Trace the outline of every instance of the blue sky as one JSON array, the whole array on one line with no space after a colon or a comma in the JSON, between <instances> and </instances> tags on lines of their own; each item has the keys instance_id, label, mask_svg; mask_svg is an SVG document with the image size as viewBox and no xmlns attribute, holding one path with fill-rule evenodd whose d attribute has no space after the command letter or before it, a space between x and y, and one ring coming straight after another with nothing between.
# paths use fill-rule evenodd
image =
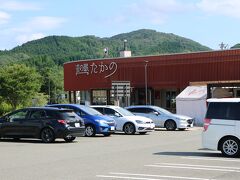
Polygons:
<instances>
[{"instance_id":1,"label":"blue sky","mask_svg":"<svg viewBox=\"0 0 240 180\"><path fill-rule=\"evenodd\" d=\"M0 0L0 50L10 49L31 40L37 39L51 35L63 35L77 37L87 35L94 35L100 37L110 37L117 34L129 32L140 29L152 29L160 32L171 33L191 39L209 47L213 49L219 49L219 45L222 41L230 47L240 42L239 34L240 30L240 0L37 0Z\"/></svg>"}]
</instances>

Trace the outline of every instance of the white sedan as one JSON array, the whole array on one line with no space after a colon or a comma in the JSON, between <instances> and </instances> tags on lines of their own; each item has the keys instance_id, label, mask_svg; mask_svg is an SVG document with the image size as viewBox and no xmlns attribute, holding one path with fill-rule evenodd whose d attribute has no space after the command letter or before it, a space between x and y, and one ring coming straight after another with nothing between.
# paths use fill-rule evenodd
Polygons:
<instances>
[{"instance_id":1,"label":"white sedan","mask_svg":"<svg viewBox=\"0 0 240 180\"><path fill-rule=\"evenodd\" d=\"M116 122L116 131L122 131L126 133L124 134L135 134L135 132L137 132L141 134L145 134L148 132L154 131L155 125L151 119L145 117L139 116L137 116L133 114L129 111L125 109L118 106L98 105L94 105L96 106L90 106L105 115L111 116Z\"/></svg>"},{"instance_id":2,"label":"white sedan","mask_svg":"<svg viewBox=\"0 0 240 180\"><path fill-rule=\"evenodd\" d=\"M157 106L140 105L136 106L130 106L125 108L130 111L136 115L147 117L151 119L152 119L156 126L157 127L165 128L168 130L174 130L178 129L180 130L184 130L187 128L193 127L194 119L190 117L182 115L174 114L164 109Z\"/></svg>"}]
</instances>

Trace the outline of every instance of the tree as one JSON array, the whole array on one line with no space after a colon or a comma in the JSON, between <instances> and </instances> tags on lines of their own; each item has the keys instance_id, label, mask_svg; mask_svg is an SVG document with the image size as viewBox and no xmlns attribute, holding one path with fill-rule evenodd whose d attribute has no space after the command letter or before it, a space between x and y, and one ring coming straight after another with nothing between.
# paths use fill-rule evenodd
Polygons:
<instances>
[{"instance_id":1,"label":"tree","mask_svg":"<svg viewBox=\"0 0 240 180\"><path fill-rule=\"evenodd\" d=\"M22 61L26 66L34 67L36 70L43 78L42 86L41 87L40 92L48 95L48 103L59 103L61 99L61 95L64 93L63 86L63 67L55 64L51 57L47 56L38 56Z\"/></svg>"},{"instance_id":2,"label":"tree","mask_svg":"<svg viewBox=\"0 0 240 180\"><path fill-rule=\"evenodd\" d=\"M49 103L59 103L61 99L61 95L64 94L63 83L63 68L59 66L56 66L52 68L48 75L48 80L49 82L48 87L50 91Z\"/></svg>"},{"instance_id":3,"label":"tree","mask_svg":"<svg viewBox=\"0 0 240 180\"><path fill-rule=\"evenodd\" d=\"M3 99L5 101L11 104L14 110L15 109L20 105L24 105L31 101L37 92L39 92L41 85L41 76L37 73L35 69L22 64L14 64L16 65L11 65L5 66L0 69L0 95Z\"/></svg>"}]
</instances>

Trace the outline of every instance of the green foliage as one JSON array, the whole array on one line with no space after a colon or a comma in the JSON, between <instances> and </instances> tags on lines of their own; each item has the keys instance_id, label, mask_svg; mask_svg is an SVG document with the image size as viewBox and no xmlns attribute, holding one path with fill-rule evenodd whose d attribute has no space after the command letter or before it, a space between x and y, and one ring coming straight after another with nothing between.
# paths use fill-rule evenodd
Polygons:
<instances>
[{"instance_id":1,"label":"green foliage","mask_svg":"<svg viewBox=\"0 0 240 180\"><path fill-rule=\"evenodd\" d=\"M53 60L55 64L61 65L66 62L70 61L88 59L104 58L104 53L103 49L107 47L109 48L109 57L119 57L119 51L123 50L123 40L126 39L128 40L128 49L132 51L132 55L135 56L156 55L170 53L194 52L197 51L207 51L211 49L196 42L173 34L162 33L152 30L143 29L136 31L117 35L110 38L101 38L93 36L74 37L60 36L51 36L41 39L29 42L15 48L10 51L3 51L3 55L13 56L11 54L17 54L21 53L31 57L42 56L40 57L48 56Z\"/></svg>"},{"instance_id":2,"label":"green foliage","mask_svg":"<svg viewBox=\"0 0 240 180\"><path fill-rule=\"evenodd\" d=\"M12 110L12 109L11 105L3 101L5 100L0 96L0 116L1 116Z\"/></svg>"},{"instance_id":3,"label":"green foliage","mask_svg":"<svg viewBox=\"0 0 240 180\"><path fill-rule=\"evenodd\" d=\"M28 66L33 67L36 69L39 74L41 74L43 81L40 91L45 94L50 95L50 99L48 96L50 103L54 103L58 102L60 96L64 93L63 86L63 67L61 66L56 65L52 59L50 57L46 56L36 56L36 57L28 59L22 62L24 63Z\"/></svg>"},{"instance_id":4,"label":"green foliage","mask_svg":"<svg viewBox=\"0 0 240 180\"><path fill-rule=\"evenodd\" d=\"M0 53L0 66L3 65L12 64L10 63L22 62L20 61L25 60L31 57L26 54L22 53L6 53L4 50L4 53Z\"/></svg>"},{"instance_id":5,"label":"green foliage","mask_svg":"<svg viewBox=\"0 0 240 180\"><path fill-rule=\"evenodd\" d=\"M240 48L240 44L237 44L233 46L232 45L231 49L235 49Z\"/></svg>"},{"instance_id":6,"label":"green foliage","mask_svg":"<svg viewBox=\"0 0 240 180\"><path fill-rule=\"evenodd\" d=\"M11 105L5 102L1 101L0 104L0 116L1 116L11 111L12 109Z\"/></svg>"},{"instance_id":7,"label":"green foliage","mask_svg":"<svg viewBox=\"0 0 240 180\"><path fill-rule=\"evenodd\" d=\"M32 102L29 101L27 105L28 106L38 107L39 106L45 106L47 104L48 100L48 96L42 93L37 93L33 96L32 101Z\"/></svg>"},{"instance_id":8,"label":"green foliage","mask_svg":"<svg viewBox=\"0 0 240 180\"><path fill-rule=\"evenodd\" d=\"M5 66L0 69L0 95L4 101L8 103L15 109L20 105L28 104L29 101L31 101L35 94L40 90L41 84L41 77L36 71L34 68L31 68L21 64L14 64L16 65L11 65Z\"/></svg>"},{"instance_id":9,"label":"green foliage","mask_svg":"<svg viewBox=\"0 0 240 180\"><path fill-rule=\"evenodd\" d=\"M57 66L56 66L52 68L48 75L48 82L45 82L46 85L47 83L48 93L50 90L50 102L48 103L60 103L62 93L63 94L64 94L63 83L63 67Z\"/></svg>"}]
</instances>

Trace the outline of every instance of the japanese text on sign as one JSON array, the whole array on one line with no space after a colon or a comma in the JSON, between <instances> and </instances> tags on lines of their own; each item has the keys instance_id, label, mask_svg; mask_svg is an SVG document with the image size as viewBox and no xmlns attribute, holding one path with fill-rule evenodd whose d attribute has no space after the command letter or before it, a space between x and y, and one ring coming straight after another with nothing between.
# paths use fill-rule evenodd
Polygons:
<instances>
[{"instance_id":1,"label":"japanese text on sign","mask_svg":"<svg viewBox=\"0 0 240 180\"><path fill-rule=\"evenodd\" d=\"M95 74L106 73L108 74L103 77L106 78L112 76L117 70L117 64L116 62L112 62L109 64L105 64L102 62L99 64L97 64L94 62L90 63L78 64L76 66L76 75L81 75L83 74L88 75Z\"/></svg>"}]
</instances>

